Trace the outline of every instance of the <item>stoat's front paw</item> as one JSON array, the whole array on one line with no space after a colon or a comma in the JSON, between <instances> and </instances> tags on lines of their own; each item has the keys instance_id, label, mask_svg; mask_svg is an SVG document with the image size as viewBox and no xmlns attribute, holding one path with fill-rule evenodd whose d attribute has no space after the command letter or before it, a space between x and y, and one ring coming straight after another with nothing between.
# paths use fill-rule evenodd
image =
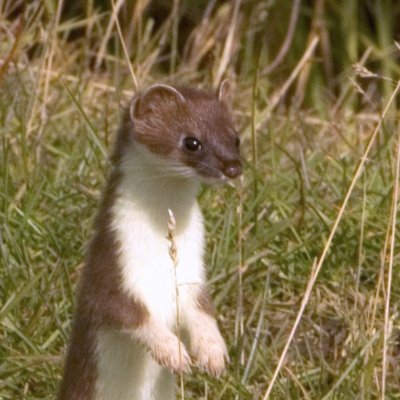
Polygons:
<instances>
[{"instance_id":1,"label":"stoat's front paw","mask_svg":"<svg viewBox=\"0 0 400 400\"><path fill-rule=\"evenodd\" d=\"M164 335L157 340L157 343L152 344L150 351L153 358L161 365L169 370L174 373L190 373L190 368L191 360L189 355L183 343L179 341L178 337L171 333L170 335Z\"/></svg>"},{"instance_id":2,"label":"stoat's front paw","mask_svg":"<svg viewBox=\"0 0 400 400\"><path fill-rule=\"evenodd\" d=\"M226 368L225 364L229 362L229 356L225 342L217 328L216 327L210 330L204 329L199 331L191 336L191 347L193 354L196 359L199 368L211 375L218 377L224 372Z\"/></svg>"}]
</instances>

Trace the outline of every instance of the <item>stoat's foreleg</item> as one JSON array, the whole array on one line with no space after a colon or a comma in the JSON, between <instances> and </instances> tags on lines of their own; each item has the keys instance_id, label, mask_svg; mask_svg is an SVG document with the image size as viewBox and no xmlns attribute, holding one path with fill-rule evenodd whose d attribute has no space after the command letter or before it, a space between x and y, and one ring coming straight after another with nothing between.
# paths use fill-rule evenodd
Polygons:
<instances>
[{"instance_id":1,"label":"stoat's foreleg","mask_svg":"<svg viewBox=\"0 0 400 400\"><path fill-rule=\"evenodd\" d=\"M174 333L164 324L150 317L144 324L130 332L132 338L145 346L156 361L161 365L174 373L186 373L190 372L190 357L184 345Z\"/></svg>"},{"instance_id":2,"label":"stoat's foreleg","mask_svg":"<svg viewBox=\"0 0 400 400\"><path fill-rule=\"evenodd\" d=\"M142 302L131 297L116 297L108 296L104 301L102 309L98 312L98 316L104 320L104 325L108 325L117 330L130 336L134 341L139 343L146 348L157 362L164 367L175 373L186 373L190 371L190 358L184 345L173 332L169 329L167 325L155 318L150 311Z\"/></svg>"},{"instance_id":3,"label":"stoat's foreleg","mask_svg":"<svg viewBox=\"0 0 400 400\"><path fill-rule=\"evenodd\" d=\"M215 319L213 315L213 308L208 293L204 287L201 291L202 292L198 293L197 300L192 308L186 313L188 331L190 340L190 350L194 357L199 368L214 376L220 376L225 370L225 365L229 360L227 348L223 338L219 330Z\"/></svg>"}]
</instances>

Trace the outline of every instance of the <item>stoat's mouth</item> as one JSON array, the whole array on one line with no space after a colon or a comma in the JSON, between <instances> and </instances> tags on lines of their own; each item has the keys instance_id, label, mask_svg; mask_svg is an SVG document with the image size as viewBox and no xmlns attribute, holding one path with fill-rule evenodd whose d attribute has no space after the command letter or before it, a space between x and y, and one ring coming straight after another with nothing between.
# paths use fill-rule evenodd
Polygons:
<instances>
[{"instance_id":1,"label":"stoat's mouth","mask_svg":"<svg viewBox=\"0 0 400 400\"><path fill-rule=\"evenodd\" d=\"M221 171L216 171L215 175L210 176L212 175L198 174L198 175L202 183L208 184L211 185L222 185L227 184L232 185L234 186L236 182L240 179L241 175L237 176L238 177L232 178L227 176Z\"/></svg>"},{"instance_id":2,"label":"stoat's mouth","mask_svg":"<svg viewBox=\"0 0 400 400\"><path fill-rule=\"evenodd\" d=\"M224 183L234 179L238 177L242 174L242 165L239 159L235 159L224 161L216 159L214 160L209 160L209 162L206 160L202 160L202 162L194 163L188 166L193 169L202 182L211 184L218 183Z\"/></svg>"}]
</instances>

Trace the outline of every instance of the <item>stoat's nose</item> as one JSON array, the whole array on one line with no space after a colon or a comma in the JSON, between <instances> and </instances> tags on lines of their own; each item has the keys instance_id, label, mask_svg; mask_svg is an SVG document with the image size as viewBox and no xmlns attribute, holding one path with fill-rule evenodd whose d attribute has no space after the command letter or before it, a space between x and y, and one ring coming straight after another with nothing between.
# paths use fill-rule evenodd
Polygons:
<instances>
[{"instance_id":1,"label":"stoat's nose","mask_svg":"<svg viewBox=\"0 0 400 400\"><path fill-rule=\"evenodd\" d=\"M236 160L235 161L231 161L226 163L223 170L224 175L229 178L233 179L241 175L242 173L242 166L240 161Z\"/></svg>"}]
</instances>

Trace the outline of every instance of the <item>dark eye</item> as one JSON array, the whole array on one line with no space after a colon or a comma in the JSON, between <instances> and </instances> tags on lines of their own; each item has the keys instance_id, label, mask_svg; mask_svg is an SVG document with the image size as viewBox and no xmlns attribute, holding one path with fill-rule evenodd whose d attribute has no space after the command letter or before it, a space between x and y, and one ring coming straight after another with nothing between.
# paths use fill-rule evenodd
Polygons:
<instances>
[{"instance_id":1,"label":"dark eye","mask_svg":"<svg viewBox=\"0 0 400 400\"><path fill-rule=\"evenodd\" d=\"M195 152L201 149L202 145L200 141L196 138L192 137L186 137L183 142L186 149L192 152Z\"/></svg>"},{"instance_id":2,"label":"dark eye","mask_svg":"<svg viewBox=\"0 0 400 400\"><path fill-rule=\"evenodd\" d=\"M238 136L235 140L235 144L238 149L240 145L240 139Z\"/></svg>"}]
</instances>

